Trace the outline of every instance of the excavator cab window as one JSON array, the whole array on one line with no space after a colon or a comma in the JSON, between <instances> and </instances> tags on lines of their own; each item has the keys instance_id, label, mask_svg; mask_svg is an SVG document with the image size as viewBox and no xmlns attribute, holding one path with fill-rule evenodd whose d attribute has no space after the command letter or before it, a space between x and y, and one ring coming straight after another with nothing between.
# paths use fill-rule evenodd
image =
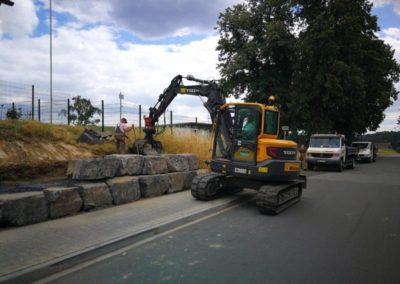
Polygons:
<instances>
[{"instance_id":1,"label":"excavator cab window","mask_svg":"<svg viewBox=\"0 0 400 284\"><path fill-rule=\"evenodd\" d=\"M235 108L229 107L218 113L217 118L217 126L215 135L214 154L213 156L216 158L231 159L232 141L233 131L233 127L235 119Z\"/></svg>"},{"instance_id":2,"label":"excavator cab window","mask_svg":"<svg viewBox=\"0 0 400 284\"><path fill-rule=\"evenodd\" d=\"M270 135L277 135L278 133L279 113L279 112L267 110L265 113L264 129L264 133Z\"/></svg>"}]
</instances>

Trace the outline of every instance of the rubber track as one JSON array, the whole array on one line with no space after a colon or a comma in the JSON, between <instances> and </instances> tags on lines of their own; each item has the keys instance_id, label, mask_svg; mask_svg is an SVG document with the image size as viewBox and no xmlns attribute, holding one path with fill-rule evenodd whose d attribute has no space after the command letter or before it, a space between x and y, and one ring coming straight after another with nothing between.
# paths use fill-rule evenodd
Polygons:
<instances>
[{"instance_id":1,"label":"rubber track","mask_svg":"<svg viewBox=\"0 0 400 284\"><path fill-rule=\"evenodd\" d=\"M218 179L224 175L217 173L210 173L205 175L200 176L196 176L193 180L191 186L191 193L194 198L207 201L213 199L217 196L218 190L219 188Z\"/></svg>"},{"instance_id":2,"label":"rubber track","mask_svg":"<svg viewBox=\"0 0 400 284\"><path fill-rule=\"evenodd\" d=\"M300 192L299 192L298 196L286 201L282 204L279 204L279 195L285 193L287 189L297 187L301 187L301 182L291 182L293 183L278 185L265 185L260 188L257 194L256 199L256 204L258 208L261 213L265 213L275 215L299 201L301 197L301 188L299 188Z\"/></svg>"}]
</instances>

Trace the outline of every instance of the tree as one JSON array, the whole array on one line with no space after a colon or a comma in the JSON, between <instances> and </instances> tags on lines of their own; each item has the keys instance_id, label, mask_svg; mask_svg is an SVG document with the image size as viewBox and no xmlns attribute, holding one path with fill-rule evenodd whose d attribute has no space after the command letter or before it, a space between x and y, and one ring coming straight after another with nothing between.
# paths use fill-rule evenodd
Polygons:
<instances>
[{"instance_id":1,"label":"tree","mask_svg":"<svg viewBox=\"0 0 400 284\"><path fill-rule=\"evenodd\" d=\"M95 114L101 114L101 110L98 108L92 105L90 100L81 97L81 96L77 96L72 98L74 102L70 109L70 115L69 117L72 123L76 125L80 125L84 126L89 125L93 125L99 123L101 119L92 119ZM68 116L67 110L63 109L60 113L60 115Z\"/></svg>"},{"instance_id":2,"label":"tree","mask_svg":"<svg viewBox=\"0 0 400 284\"><path fill-rule=\"evenodd\" d=\"M22 116L21 110L19 109L18 111L15 107L15 105L16 104L12 103L12 107L7 110L6 117L9 119L17 119L17 120L21 118Z\"/></svg>"},{"instance_id":3,"label":"tree","mask_svg":"<svg viewBox=\"0 0 400 284\"><path fill-rule=\"evenodd\" d=\"M291 30L294 28L294 15L291 11L292 1L278 0L259 1L255 0L250 0L244 3L233 6L220 15L218 22L218 29L220 36L217 48L219 52L219 62L218 67L222 76L222 83L225 91L233 94L237 98L245 93L244 100L266 102L270 95L277 96L282 107L283 120L285 124L289 117L287 106L290 92L295 59L296 40Z\"/></svg>"},{"instance_id":4,"label":"tree","mask_svg":"<svg viewBox=\"0 0 400 284\"><path fill-rule=\"evenodd\" d=\"M379 30L376 17L371 15L371 4L366 0L316 0L248 0L243 4L233 6L220 15L218 26L220 37L217 49L219 53L219 67L225 89L237 96L244 91L246 100L263 102L270 94L276 95L282 110L283 123L288 124L292 130L304 130L309 134L317 131L324 132L338 131L349 136L369 130L376 130L384 118L384 110L398 97L394 85L399 79L400 67L393 57L394 51L374 34Z\"/></svg>"}]
</instances>

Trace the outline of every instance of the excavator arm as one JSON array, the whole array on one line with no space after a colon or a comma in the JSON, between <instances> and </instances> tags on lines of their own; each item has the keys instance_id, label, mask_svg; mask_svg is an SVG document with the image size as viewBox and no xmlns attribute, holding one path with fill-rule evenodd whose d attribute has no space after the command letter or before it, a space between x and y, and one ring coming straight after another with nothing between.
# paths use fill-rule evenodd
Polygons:
<instances>
[{"instance_id":1,"label":"excavator arm","mask_svg":"<svg viewBox=\"0 0 400 284\"><path fill-rule=\"evenodd\" d=\"M169 86L160 95L156 104L152 107L150 107L148 116L144 116L145 123L145 127L143 130L146 138L135 141L131 149L131 152L141 154L146 154L146 152L154 152L154 150L159 153L162 151L162 144L158 141L154 140L154 136L157 134L155 125L171 103L178 94L198 96L202 99L204 105L210 114L213 123L216 118L219 107L226 103L225 98L223 95L221 88L218 83L212 80L206 80L198 79L193 76L189 75L185 77L181 75L176 75L172 80ZM183 85L183 79L194 82L201 83L196 85ZM203 100L207 97L207 101Z\"/></svg>"}]
</instances>

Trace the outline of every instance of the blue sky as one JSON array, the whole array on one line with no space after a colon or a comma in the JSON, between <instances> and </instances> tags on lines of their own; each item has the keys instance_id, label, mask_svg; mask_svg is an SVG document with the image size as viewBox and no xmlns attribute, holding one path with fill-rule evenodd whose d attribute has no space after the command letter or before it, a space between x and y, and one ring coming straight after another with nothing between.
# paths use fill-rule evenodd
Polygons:
<instances>
[{"instance_id":1,"label":"blue sky","mask_svg":"<svg viewBox=\"0 0 400 284\"><path fill-rule=\"evenodd\" d=\"M215 49L218 39L214 29L220 11L240 1L236 0L217 0L213 1L195 0L121 0L117 1L107 0L53 0L54 33L53 42L53 75L54 89L61 92L74 94L78 93L96 99L104 99L111 103L117 102L117 95L121 91L125 93L126 101L136 104L153 105L159 94L176 74L191 74L205 78L219 78L217 67L218 55ZM39 88L48 89L49 67L48 0L16 0L14 7L0 6L0 61L4 64L0 70L0 80L34 84ZM392 46L396 51L395 57L400 63L400 0L374 0L373 14L377 15L381 29L379 36ZM191 114L207 120L207 113L197 98L182 97L170 106L178 114ZM400 114L398 101L386 111L387 117L380 130L400 130L395 121Z\"/></svg>"}]
</instances>

